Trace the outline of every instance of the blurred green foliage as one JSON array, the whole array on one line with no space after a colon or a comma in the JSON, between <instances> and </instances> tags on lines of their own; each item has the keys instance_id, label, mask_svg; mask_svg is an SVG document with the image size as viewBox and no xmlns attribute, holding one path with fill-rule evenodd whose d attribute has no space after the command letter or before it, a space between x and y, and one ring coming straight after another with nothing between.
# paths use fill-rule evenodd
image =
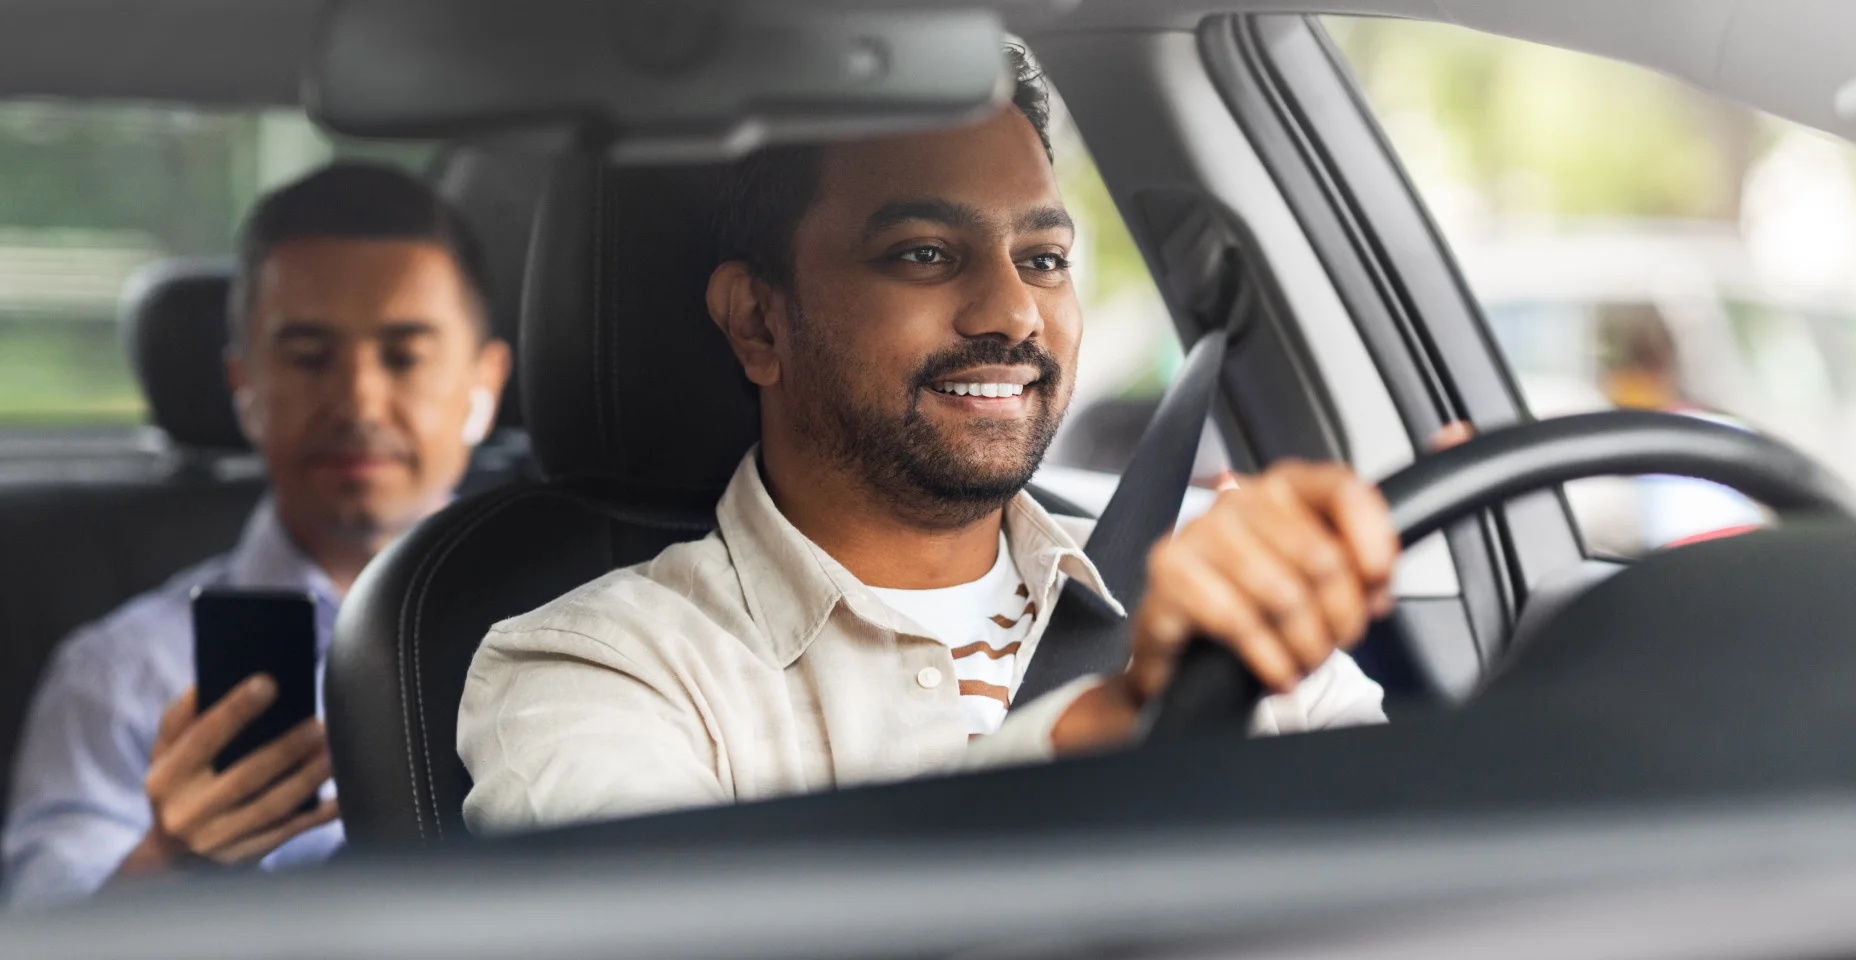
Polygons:
<instances>
[{"instance_id":1,"label":"blurred green foliage","mask_svg":"<svg viewBox=\"0 0 1856 960\"><path fill-rule=\"evenodd\" d=\"M1056 161L1059 184L1065 203L1086 235L1084 274L1089 288L1078 292L1086 299L1106 300L1135 286L1153 284L1142 256L1092 158L1082 146L1079 138L1071 148L1058 150Z\"/></svg>"},{"instance_id":2,"label":"blurred green foliage","mask_svg":"<svg viewBox=\"0 0 1856 960\"><path fill-rule=\"evenodd\" d=\"M1775 125L1761 114L1634 65L1436 23L1374 18L1326 17L1324 21L1413 177L1426 187L1445 182L1466 186L1488 203L1491 216L1626 217L1735 220L1746 171L1772 138Z\"/></svg>"},{"instance_id":3,"label":"blurred green foliage","mask_svg":"<svg viewBox=\"0 0 1856 960\"><path fill-rule=\"evenodd\" d=\"M137 264L164 257L222 255L231 252L240 218L260 193L331 158L364 155L417 168L430 160L431 146L336 142L317 132L299 112L280 110L204 110L154 104L23 99L0 103L0 423L134 421L144 410L121 347L116 312L121 283Z\"/></svg>"},{"instance_id":4,"label":"blurred green foliage","mask_svg":"<svg viewBox=\"0 0 1856 960\"><path fill-rule=\"evenodd\" d=\"M47 317L0 321L0 421L53 423L77 421L88 423L133 422L142 416L144 405L141 395L130 377L117 329L114 323L72 322Z\"/></svg>"},{"instance_id":5,"label":"blurred green foliage","mask_svg":"<svg viewBox=\"0 0 1856 960\"><path fill-rule=\"evenodd\" d=\"M1379 18L1327 17L1323 21L1409 172L1435 209L1456 199L1486 219L1653 218L1735 220L1747 170L1773 139L1779 125L1760 114L1638 67L1444 24ZM1092 162L1073 131L1058 140L1058 168L1064 196L1086 232L1086 282L1080 290L1087 313L1152 280ZM1114 390L1122 397L1160 393L1179 360L1173 337L1157 336L1140 374Z\"/></svg>"},{"instance_id":6,"label":"blurred green foliage","mask_svg":"<svg viewBox=\"0 0 1856 960\"><path fill-rule=\"evenodd\" d=\"M1103 314L1126 307L1132 302L1145 302L1149 315L1134 319L1156 331L1135 375L1115 384L1111 393L1121 397L1154 397L1163 392L1182 356L1177 339L1171 335L1170 321L1145 261L1079 132L1067 123L1058 132L1054 146L1056 170L1064 202L1078 224L1080 242L1077 263L1078 290L1086 325L1110 319Z\"/></svg>"},{"instance_id":7,"label":"blurred green foliage","mask_svg":"<svg viewBox=\"0 0 1856 960\"><path fill-rule=\"evenodd\" d=\"M0 225L15 229L138 230L175 255L213 253L228 249L237 212L256 187L249 149L255 138L257 117L249 115L218 115L123 105L75 106L41 99L0 105Z\"/></svg>"}]
</instances>

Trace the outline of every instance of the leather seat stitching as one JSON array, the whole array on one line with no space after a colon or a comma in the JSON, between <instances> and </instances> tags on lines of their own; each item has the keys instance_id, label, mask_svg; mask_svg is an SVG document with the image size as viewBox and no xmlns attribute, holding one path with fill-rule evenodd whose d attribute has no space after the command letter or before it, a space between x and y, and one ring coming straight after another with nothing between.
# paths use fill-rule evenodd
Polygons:
<instances>
[{"instance_id":1,"label":"leather seat stitching","mask_svg":"<svg viewBox=\"0 0 1856 960\"><path fill-rule=\"evenodd\" d=\"M423 614L433 581L451 554L475 531L503 511L527 499L556 498L581 508L593 508L610 519L638 526L663 529L702 530L713 525L699 525L688 518L628 509L557 489L518 487L497 492L476 505L475 517L444 534L439 543L421 559L412 576L409 601L402 609L400 636L409 640L397 644L401 673L401 689L407 733L407 756L412 778L413 806L421 842L425 842L425 808L419 804L419 759L424 759L428 800L437 839L443 840L442 816L437 803L435 770L430 758L430 736L424 709L422 659ZM418 752L413 745L415 714L417 718Z\"/></svg>"},{"instance_id":2,"label":"leather seat stitching","mask_svg":"<svg viewBox=\"0 0 1856 960\"><path fill-rule=\"evenodd\" d=\"M503 492L497 500L479 505L481 513L466 524L448 533L440 547L427 554L416 569L412 578L416 595L402 612L401 635L410 637L410 652L405 644L399 644L402 697L407 728L407 755L412 781L413 806L421 843L425 840L425 811L418 800L419 757L423 757L434 832L439 840L443 841L443 831L429 749L429 729L425 721L422 676L421 636L425 599L440 566L462 540L492 516L530 491L519 488ZM419 756L414 755L413 731L416 715ZM405 615L409 609L413 619L410 631L406 628ZM409 651L413 668L408 672L406 663Z\"/></svg>"}]
</instances>

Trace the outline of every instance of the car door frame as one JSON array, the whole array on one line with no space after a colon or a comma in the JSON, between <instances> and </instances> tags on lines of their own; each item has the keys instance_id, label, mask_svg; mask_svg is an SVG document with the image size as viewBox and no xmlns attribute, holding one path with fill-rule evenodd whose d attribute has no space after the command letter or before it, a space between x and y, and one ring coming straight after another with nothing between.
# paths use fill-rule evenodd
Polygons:
<instances>
[{"instance_id":1,"label":"car door frame","mask_svg":"<svg viewBox=\"0 0 1856 960\"><path fill-rule=\"evenodd\" d=\"M1451 421L1466 420L1485 431L1529 418L1513 376L1440 231L1365 100L1344 59L1314 16L1272 14L1236 14L1207 19L1197 32L1206 69L1306 233L1355 322L1412 438L1427 438ZM1515 499L1447 531L1471 628L1485 664L1497 662L1529 593L1550 587L1556 576L1581 567L1587 554L1562 491L1556 489Z\"/></svg>"}]
</instances>

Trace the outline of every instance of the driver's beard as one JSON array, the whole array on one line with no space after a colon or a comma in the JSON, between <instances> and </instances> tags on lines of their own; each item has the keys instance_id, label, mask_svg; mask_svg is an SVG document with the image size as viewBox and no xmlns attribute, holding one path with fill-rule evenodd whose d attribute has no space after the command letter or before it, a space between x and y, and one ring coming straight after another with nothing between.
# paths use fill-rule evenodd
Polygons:
<instances>
[{"instance_id":1,"label":"driver's beard","mask_svg":"<svg viewBox=\"0 0 1856 960\"><path fill-rule=\"evenodd\" d=\"M1027 421L979 422L974 431L993 435L980 438L982 448L1009 446L1013 454L996 468L991 457L976 463L962 456L919 411L920 389L911 383L907 409L899 416L886 413L855 392L857 361L843 350L840 342L816 329L795 299L788 311L795 356L807 358L792 371L797 430L802 439L831 461L860 478L875 495L907 522L929 529L956 529L976 522L1004 506L1029 483L1057 431L1063 411L1050 409L1061 394L1061 371L1048 366L1047 380L1039 389L1042 403Z\"/></svg>"}]
</instances>

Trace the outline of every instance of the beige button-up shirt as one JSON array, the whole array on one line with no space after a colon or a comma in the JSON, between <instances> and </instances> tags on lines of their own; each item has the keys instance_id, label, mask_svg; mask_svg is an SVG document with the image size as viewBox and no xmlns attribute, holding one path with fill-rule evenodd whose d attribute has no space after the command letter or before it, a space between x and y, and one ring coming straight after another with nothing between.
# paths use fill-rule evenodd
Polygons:
<instances>
[{"instance_id":1,"label":"beige button-up shirt","mask_svg":"<svg viewBox=\"0 0 1856 960\"><path fill-rule=\"evenodd\" d=\"M476 784L465 802L466 821L478 833L514 831L691 806L734 802L1050 757L1050 728L1093 678L1082 679L1013 710L998 733L969 740L956 682L931 682L956 676L949 648L882 602L852 574L789 523L771 500L750 452L717 507L717 530L704 539L671 547L649 562L612 572L535 611L495 625L473 659L460 709L458 751ZM1023 493L1008 505L1003 518L1011 555L1039 610L1050 611L1066 577L1075 578L1119 609L1078 545L1089 524L1051 516ZM1381 690L1339 653L1296 690L1261 702L1252 729L1263 734L1382 721ZM1024 641L1016 662L1020 680L1044 632L1045 615Z\"/></svg>"}]
</instances>

